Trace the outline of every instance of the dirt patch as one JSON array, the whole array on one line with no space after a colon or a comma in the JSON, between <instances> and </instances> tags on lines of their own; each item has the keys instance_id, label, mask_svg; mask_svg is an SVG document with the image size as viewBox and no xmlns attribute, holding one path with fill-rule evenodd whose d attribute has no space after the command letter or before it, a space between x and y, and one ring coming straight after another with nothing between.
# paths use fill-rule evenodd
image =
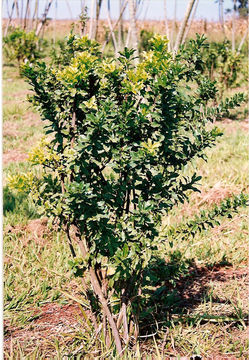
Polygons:
<instances>
[{"instance_id":1,"label":"dirt patch","mask_svg":"<svg viewBox=\"0 0 249 360\"><path fill-rule=\"evenodd\" d=\"M43 219L38 219L32 220L26 225L18 225L14 226L8 225L3 232L8 233L22 234L21 239L24 245L27 245L30 241L34 241L35 243L43 245L48 242L49 239L51 234L51 230L47 227L48 219L46 218L41 218Z\"/></svg>"},{"instance_id":2,"label":"dirt patch","mask_svg":"<svg viewBox=\"0 0 249 360\"><path fill-rule=\"evenodd\" d=\"M30 113L26 113L28 114L25 114L21 123L19 122L5 121L3 124L3 137L7 136L16 137L20 136L22 134L24 130L30 127L36 127L41 124L39 119L40 119L38 114Z\"/></svg>"},{"instance_id":3,"label":"dirt patch","mask_svg":"<svg viewBox=\"0 0 249 360\"><path fill-rule=\"evenodd\" d=\"M32 112L28 112L24 115L23 120L24 118L24 124L27 126L35 126L33 125L37 126L41 124L42 122L39 114L37 113Z\"/></svg>"},{"instance_id":4,"label":"dirt patch","mask_svg":"<svg viewBox=\"0 0 249 360\"><path fill-rule=\"evenodd\" d=\"M14 150L9 150L9 151L3 154L2 159L4 165L5 165L11 162L22 162L27 160L28 156L26 153L23 153L17 150L13 149Z\"/></svg>"},{"instance_id":5,"label":"dirt patch","mask_svg":"<svg viewBox=\"0 0 249 360\"><path fill-rule=\"evenodd\" d=\"M220 122L217 122L213 124L215 125L222 128L225 134L234 134L239 130L249 133L249 118L241 121L239 121L229 119L225 119Z\"/></svg>"},{"instance_id":6,"label":"dirt patch","mask_svg":"<svg viewBox=\"0 0 249 360\"><path fill-rule=\"evenodd\" d=\"M70 335L82 329L82 323L80 315L81 313L78 305L67 305L61 306L55 303L50 303L36 310L31 309L31 324L24 328L20 328L11 326L10 321L6 320L4 322L4 351L9 354L11 353L11 347L18 343L27 353L34 350L38 346L49 358L53 358L53 353L55 356L55 346L52 345L53 340L57 339L61 343L64 345L72 340Z\"/></svg>"}]
</instances>

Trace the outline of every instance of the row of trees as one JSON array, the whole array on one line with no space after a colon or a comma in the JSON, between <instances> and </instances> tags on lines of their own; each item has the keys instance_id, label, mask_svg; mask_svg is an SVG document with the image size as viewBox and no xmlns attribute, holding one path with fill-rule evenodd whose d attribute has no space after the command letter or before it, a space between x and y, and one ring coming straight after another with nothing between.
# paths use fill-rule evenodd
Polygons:
<instances>
[{"instance_id":1,"label":"row of trees","mask_svg":"<svg viewBox=\"0 0 249 360\"><path fill-rule=\"evenodd\" d=\"M109 33L105 42L104 47L111 39L116 53L124 48L124 46L130 46L138 52L138 32L136 23L137 17L145 3L143 0L119 0L119 13L118 18L113 22L111 18L111 0L91 0L91 4L89 10L85 6L86 2L81 0L81 13L80 18L84 23L88 20L87 31L90 39L98 40L99 30L99 23L101 10L106 6L107 16L107 21L109 29ZM15 16L18 26L25 30L34 30L37 37L42 34L49 18L51 6L54 5L57 9L58 5L58 0L47 0L41 17L39 14L39 8L41 8L40 0L12 0L6 0L6 5L8 17L4 35L6 36ZM164 0L164 13L165 33L169 40L168 48L176 51L185 40L189 32L191 25L196 13L199 2L199 0L188 0L185 15L178 32L176 32L176 14L177 0L175 0L175 13L172 26L170 31L168 16L168 0ZM233 25L232 26L232 37L233 49L235 49L236 17L236 13L240 16L246 16L248 13L248 0L231 0L232 9L225 10L232 12ZM224 20L224 0L214 0L219 2L219 17L224 35L226 38ZM129 14L129 24L128 33L125 40L124 31L124 12L128 10ZM68 11L72 14L69 1L67 1Z\"/></svg>"}]
</instances>

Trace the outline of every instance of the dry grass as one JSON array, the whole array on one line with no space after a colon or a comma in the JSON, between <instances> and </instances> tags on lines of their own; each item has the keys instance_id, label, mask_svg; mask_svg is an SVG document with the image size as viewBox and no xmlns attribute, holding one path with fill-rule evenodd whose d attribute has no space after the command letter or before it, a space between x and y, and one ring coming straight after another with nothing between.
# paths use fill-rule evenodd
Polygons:
<instances>
[{"instance_id":1,"label":"dry grass","mask_svg":"<svg viewBox=\"0 0 249 360\"><path fill-rule=\"evenodd\" d=\"M195 20L192 24L188 37L191 38L195 37L195 34L198 33L205 34L210 40L219 41L223 39L223 34L221 24L218 22L208 22L205 20ZM48 22L48 25L46 26L45 35L48 39L52 39L54 36L54 31L57 38L61 39L69 33L73 25L79 30L79 20L55 20ZM165 26L164 21L148 20L143 21L137 21L137 27L139 32L143 29L157 33L161 34L165 34ZM237 19L236 24L236 37L238 42L242 38L247 28L248 24L246 19ZM105 20L99 20L99 34L98 41L103 42L105 39L106 34L109 30L108 22ZM228 19L225 23L225 27L226 37L231 40L232 34L232 21ZM172 31L174 24L173 20L169 20L168 24L170 33ZM126 33L129 27L129 21L124 21L123 26ZM176 21L176 30L178 30L180 26L180 22ZM2 24L4 29L6 24L6 19L3 19ZM88 22L86 26L86 34L89 29L90 23ZM18 25L14 19L13 23L14 27ZM117 21L113 21L113 25L114 23Z\"/></svg>"}]
</instances>

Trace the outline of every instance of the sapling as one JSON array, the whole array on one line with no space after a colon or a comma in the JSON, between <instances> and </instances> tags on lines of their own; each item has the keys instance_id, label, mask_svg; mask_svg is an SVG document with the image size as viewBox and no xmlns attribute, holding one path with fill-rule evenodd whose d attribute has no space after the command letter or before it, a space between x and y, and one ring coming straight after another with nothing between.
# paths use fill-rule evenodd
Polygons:
<instances>
[{"instance_id":1,"label":"sapling","mask_svg":"<svg viewBox=\"0 0 249 360\"><path fill-rule=\"evenodd\" d=\"M18 28L11 28L10 33L3 38L3 50L6 57L9 61L17 61L20 73L21 71L21 67L25 61L34 62L38 59L42 58L44 53L44 49L48 43L45 40L41 39L36 36L34 31L27 32L23 29L16 27Z\"/></svg>"}]
</instances>

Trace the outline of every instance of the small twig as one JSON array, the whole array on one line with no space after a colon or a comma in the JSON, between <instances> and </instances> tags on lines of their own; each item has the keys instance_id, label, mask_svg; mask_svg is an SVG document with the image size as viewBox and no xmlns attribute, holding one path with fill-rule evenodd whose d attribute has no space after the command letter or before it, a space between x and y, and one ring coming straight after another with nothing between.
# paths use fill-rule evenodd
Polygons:
<instances>
[{"instance_id":1,"label":"small twig","mask_svg":"<svg viewBox=\"0 0 249 360\"><path fill-rule=\"evenodd\" d=\"M81 305L82 305L89 310L91 310L90 306L86 303L81 300L78 299L72 295L69 294L62 290L58 288L57 289L58 291L70 299Z\"/></svg>"},{"instance_id":2,"label":"small twig","mask_svg":"<svg viewBox=\"0 0 249 360\"><path fill-rule=\"evenodd\" d=\"M163 353L165 347L167 338L169 333L169 328L167 328L167 329L164 336L162 345L162 349L161 349Z\"/></svg>"}]
</instances>

